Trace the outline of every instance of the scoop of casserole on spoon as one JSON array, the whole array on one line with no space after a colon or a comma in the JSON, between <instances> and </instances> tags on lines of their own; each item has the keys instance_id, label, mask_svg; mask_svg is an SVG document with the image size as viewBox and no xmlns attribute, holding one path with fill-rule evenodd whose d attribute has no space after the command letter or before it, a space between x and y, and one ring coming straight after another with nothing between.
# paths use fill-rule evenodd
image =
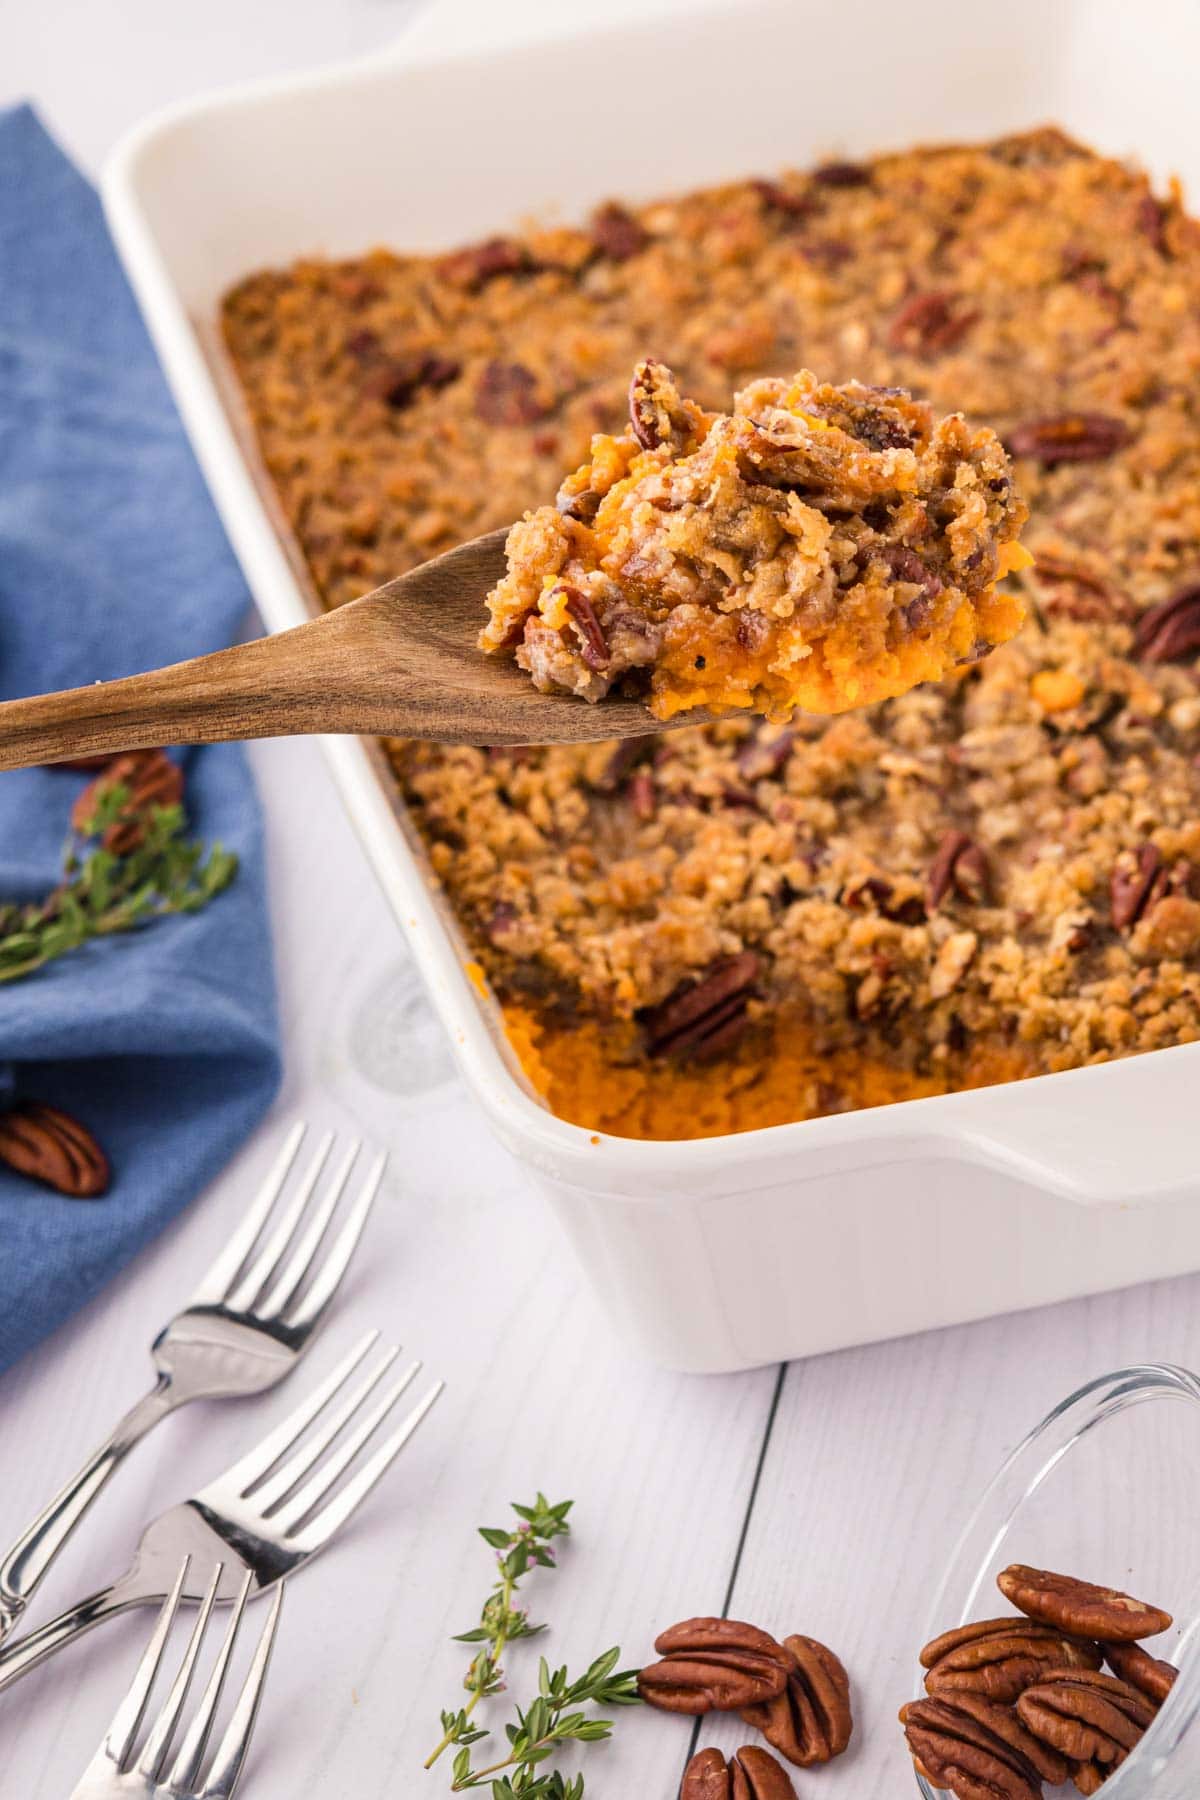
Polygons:
<instances>
[{"instance_id":1,"label":"scoop of casserole on spoon","mask_svg":"<svg viewBox=\"0 0 1200 1800\"><path fill-rule=\"evenodd\" d=\"M737 710L834 712L880 700L976 660L1020 628L1022 607L995 583L1030 559L1015 541L1026 511L1012 489L1006 455L996 435L889 390L821 385L812 375L757 383L739 395L733 415L710 415L683 397L662 365L643 362L634 374L628 432L594 440L590 462L564 482L556 505L455 549L303 626L153 672L0 704L0 770L143 747L313 733L357 733L498 746L635 737Z\"/></svg>"}]
</instances>

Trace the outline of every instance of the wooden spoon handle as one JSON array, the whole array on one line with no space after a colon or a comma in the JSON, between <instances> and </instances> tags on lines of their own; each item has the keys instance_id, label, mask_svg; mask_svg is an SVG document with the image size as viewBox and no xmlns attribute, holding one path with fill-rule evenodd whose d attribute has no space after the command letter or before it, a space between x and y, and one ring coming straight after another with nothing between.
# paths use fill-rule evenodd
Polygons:
<instances>
[{"instance_id":1,"label":"wooden spoon handle","mask_svg":"<svg viewBox=\"0 0 1200 1800\"><path fill-rule=\"evenodd\" d=\"M404 713L404 671L397 666L393 635L374 594L293 629L143 674L0 704L0 769L11 769L148 746L201 743L322 732L389 732ZM372 660L371 639L378 634L378 656Z\"/></svg>"}]
</instances>

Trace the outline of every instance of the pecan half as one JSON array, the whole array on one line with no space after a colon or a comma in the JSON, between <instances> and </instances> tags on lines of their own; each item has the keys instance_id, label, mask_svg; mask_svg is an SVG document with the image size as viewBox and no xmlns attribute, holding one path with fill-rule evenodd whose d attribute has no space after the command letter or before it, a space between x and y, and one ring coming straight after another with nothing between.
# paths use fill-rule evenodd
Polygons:
<instances>
[{"instance_id":1,"label":"pecan half","mask_svg":"<svg viewBox=\"0 0 1200 1800\"><path fill-rule=\"evenodd\" d=\"M453 286L467 292L476 292L497 276L531 271L534 265L528 248L512 238L494 236L476 245L466 247L442 259L437 266L438 274Z\"/></svg>"},{"instance_id":2,"label":"pecan half","mask_svg":"<svg viewBox=\"0 0 1200 1800\"><path fill-rule=\"evenodd\" d=\"M713 1710L732 1711L773 1698L783 1690L791 1667L787 1652L766 1633L747 1623L714 1617L698 1617L666 1629L654 1642L663 1660L640 1671L637 1690L645 1702L668 1711L697 1715Z\"/></svg>"},{"instance_id":3,"label":"pecan half","mask_svg":"<svg viewBox=\"0 0 1200 1800\"><path fill-rule=\"evenodd\" d=\"M679 1800L731 1800L732 1785L730 1768L723 1753L711 1746L697 1752L688 1763L681 1784Z\"/></svg>"},{"instance_id":4,"label":"pecan half","mask_svg":"<svg viewBox=\"0 0 1200 1800\"><path fill-rule=\"evenodd\" d=\"M1032 1766L1041 1778L1055 1786L1066 1780L1070 1772L1067 1760L1028 1730L1022 1723L1014 1707L995 1703L984 1696L968 1692L961 1692L946 1700L913 1703L901 1711L902 1722L911 1714L913 1705L940 1705L968 1718L992 1734Z\"/></svg>"},{"instance_id":5,"label":"pecan half","mask_svg":"<svg viewBox=\"0 0 1200 1800\"><path fill-rule=\"evenodd\" d=\"M770 1754L755 1746L743 1746L727 1763L723 1753L712 1747L698 1752L688 1764L680 1791L680 1800L795 1800L795 1790L786 1772Z\"/></svg>"},{"instance_id":6,"label":"pecan half","mask_svg":"<svg viewBox=\"0 0 1200 1800\"><path fill-rule=\"evenodd\" d=\"M91 832L98 804L118 785L125 790L126 798L118 818L106 828L101 841L105 849L119 856L129 854L142 843L151 809L179 804L184 792L183 770L160 749L145 749L125 753L111 760L106 768L77 797L70 816L73 829L83 835Z\"/></svg>"},{"instance_id":7,"label":"pecan half","mask_svg":"<svg viewBox=\"0 0 1200 1800\"><path fill-rule=\"evenodd\" d=\"M1183 588L1165 602L1139 616L1134 633L1134 651L1137 656L1152 663L1161 664L1184 659L1200 653L1200 583Z\"/></svg>"},{"instance_id":8,"label":"pecan half","mask_svg":"<svg viewBox=\"0 0 1200 1800\"><path fill-rule=\"evenodd\" d=\"M1006 1598L1029 1618L1073 1636L1114 1642L1133 1642L1169 1629L1173 1616L1159 1608L1136 1600L1121 1592L1067 1576L1022 1565L1012 1565L997 1576L997 1585Z\"/></svg>"},{"instance_id":9,"label":"pecan half","mask_svg":"<svg viewBox=\"0 0 1200 1800\"><path fill-rule=\"evenodd\" d=\"M1159 1706L1168 1698L1178 1674L1176 1667L1168 1661L1153 1658L1139 1643L1109 1643L1101 1645L1105 1659L1113 1673Z\"/></svg>"},{"instance_id":10,"label":"pecan half","mask_svg":"<svg viewBox=\"0 0 1200 1800\"><path fill-rule=\"evenodd\" d=\"M1078 412L1031 420L1015 426L1008 434L1007 445L1013 456L1033 458L1049 468L1063 463L1099 460L1108 457L1125 446L1130 438L1130 429L1120 418L1100 413Z\"/></svg>"},{"instance_id":11,"label":"pecan half","mask_svg":"<svg viewBox=\"0 0 1200 1800\"><path fill-rule=\"evenodd\" d=\"M793 1634L783 1640L792 1662L784 1691L773 1700L741 1709L742 1721L759 1729L776 1750L793 1764L803 1767L829 1761L846 1750L853 1730L849 1680L844 1667L836 1655L816 1639Z\"/></svg>"},{"instance_id":12,"label":"pecan half","mask_svg":"<svg viewBox=\"0 0 1200 1800\"><path fill-rule=\"evenodd\" d=\"M606 668L610 660L609 646L600 622L588 597L577 589L563 583L560 591L566 593L565 608L578 629L581 642L580 654L587 667L595 672Z\"/></svg>"},{"instance_id":13,"label":"pecan half","mask_svg":"<svg viewBox=\"0 0 1200 1800\"><path fill-rule=\"evenodd\" d=\"M600 253L611 260L623 262L641 251L649 241L649 236L637 218L623 206L615 202L609 202L595 211L590 221L590 234Z\"/></svg>"},{"instance_id":14,"label":"pecan half","mask_svg":"<svg viewBox=\"0 0 1200 1800\"><path fill-rule=\"evenodd\" d=\"M1105 1781L1107 1772L1101 1769L1099 1765L1093 1762L1075 1764L1072 1771L1072 1781L1078 1792L1085 1796L1093 1796L1099 1792Z\"/></svg>"},{"instance_id":15,"label":"pecan half","mask_svg":"<svg viewBox=\"0 0 1200 1800\"><path fill-rule=\"evenodd\" d=\"M786 1771L770 1753L756 1746L742 1746L735 1754L730 1765L731 1779L731 1800L796 1800L794 1785Z\"/></svg>"},{"instance_id":16,"label":"pecan half","mask_svg":"<svg viewBox=\"0 0 1200 1800\"><path fill-rule=\"evenodd\" d=\"M908 1747L933 1786L952 1791L961 1800L1041 1800L1041 1779L1032 1762L960 1708L937 1700L917 1701L901 1711Z\"/></svg>"},{"instance_id":17,"label":"pecan half","mask_svg":"<svg viewBox=\"0 0 1200 1800\"><path fill-rule=\"evenodd\" d=\"M1095 1672L1060 1670L1047 1672L1046 1678L1028 1688L1017 1701L1018 1714L1027 1728L1073 1762L1110 1766L1122 1762L1154 1720L1157 1708L1130 1685L1114 1677Z\"/></svg>"},{"instance_id":18,"label":"pecan half","mask_svg":"<svg viewBox=\"0 0 1200 1800\"><path fill-rule=\"evenodd\" d=\"M555 408L538 394L537 378L524 364L492 360L485 365L476 389L474 404L476 414L489 425L512 427L534 423L550 415Z\"/></svg>"},{"instance_id":19,"label":"pecan half","mask_svg":"<svg viewBox=\"0 0 1200 1800\"><path fill-rule=\"evenodd\" d=\"M958 296L941 290L913 294L899 309L893 318L887 334L888 345L892 349L930 355L957 347L980 316L978 311L964 308Z\"/></svg>"},{"instance_id":20,"label":"pecan half","mask_svg":"<svg viewBox=\"0 0 1200 1800\"><path fill-rule=\"evenodd\" d=\"M1101 1654L1094 1645L1082 1642L1044 1625L1019 1619L1009 1618L979 1622L945 1634L921 1651L921 1663L928 1671L925 1684L930 1695L951 1700L960 1692L975 1692L1000 1704L1011 1704L1027 1687L1042 1677L1047 1668L1075 1667L1086 1671L1100 1668Z\"/></svg>"},{"instance_id":21,"label":"pecan half","mask_svg":"<svg viewBox=\"0 0 1200 1800\"><path fill-rule=\"evenodd\" d=\"M684 1057L712 1054L729 1047L744 1029L746 1009L761 967L760 957L750 950L716 961L699 980L682 983L662 1003L642 1010L639 1017L649 1055Z\"/></svg>"},{"instance_id":22,"label":"pecan half","mask_svg":"<svg viewBox=\"0 0 1200 1800\"><path fill-rule=\"evenodd\" d=\"M1131 930L1151 905L1152 892L1162 871L1163 858L1153 842L1145 841L1134 851L1125 851L1120 854L1110 876L1110 904L1112 924L1119 931ZM1133 1633L1135 1637L1150 1633Z\"/></svg>"},{"instance_id":23,"label":"pecan half","mask_svg":"<svg viewBox=\"0 0 1200 1800\"><path fill-rule=\"evenodd\" d=\"M39 1102L22 1100L0 1114L0 1163L75 1200L95 1198L106 1192L110 1177L109 1162L97 1141L84 1125L58 1108Z\"/></svg>"},{"instance_id":24,"label":"pecan half","mask_svg":"<svg viewBox=\"0 0 1200 1800\"><path fill-rule=\"evenodd\" d=\"M978 904L988 901L991 888L991 874L989 862L983 849L965 833L950 829L943 835L929 871L927 886L927 904L930 912L936 911L951 891L967 901Z\"/></svg>"}]
</instances>

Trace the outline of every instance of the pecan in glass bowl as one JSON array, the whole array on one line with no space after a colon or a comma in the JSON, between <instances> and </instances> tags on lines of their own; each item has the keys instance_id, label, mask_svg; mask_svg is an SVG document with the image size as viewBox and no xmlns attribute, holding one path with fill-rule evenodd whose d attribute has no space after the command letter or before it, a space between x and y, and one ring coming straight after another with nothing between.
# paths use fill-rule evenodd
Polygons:
<instances>
[{"instance_id":1,"label":"pecan in glass bowl","mask_svg":"<svg viewBox=\"0 0 1200 1800\"><path fill-rule=\"evenodd\" d=\"M924 1800L940 1800L930 1775L958 1774L982 1757L992 1793L1103 1793L1106 1800L1196 1800L1200 1786L1200 1540L1194 1519L1200 1486L1200 1377L1176 1366L1151 1364L1127 1368L1093 1381L1063 1401L1009 1457L979 1501L950 1557L925 1621L926 1659L905 1714L916 1727L916 1786ZM931 1651L961 1658L980 1633L961 1629L986 1620L1011 1626L1012 1642L1062 1629L1082 1647L1074 1664L1032 1677L1011 1718L980 1718L993 1701L968 1693L966 1717L953 1710L956 1693L926 1693ZM1030 1768L1022 1728L1051 1725L1049 1744L1064 1755L1071 1773L1066 1788L1050 1785L1051 1768ZM1134 1603L1127 1596L1156 1603L1133 1608L1146 1631L1144 1643L1084 1641L1115 1618L1114 1640L1120 1639ZM994 1743L997 1722L1006 1743Z\"/></svg>"}]
</instances>

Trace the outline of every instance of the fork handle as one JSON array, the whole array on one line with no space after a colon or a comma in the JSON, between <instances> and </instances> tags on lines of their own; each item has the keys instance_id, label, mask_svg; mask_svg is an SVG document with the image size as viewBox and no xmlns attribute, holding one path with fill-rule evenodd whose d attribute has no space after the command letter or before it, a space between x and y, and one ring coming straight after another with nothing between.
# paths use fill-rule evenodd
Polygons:
<instances>
[{"instance_id":1,"label":"fork handle","mask_svg":"<svg viewBox=\"0 0 1200 1800\"><path fill-rule=\"evenodd\" d=\"M179 1402L172 1396L170 1376L161 1372L156 1387L129 1410L113 1431L19 1538L0 1562L0 1645L9 1636L47 1570L128 1452Z\"/></svg>"},{"instance_id":2,"label":"fork handle","mask_svg":"<svg viewBox=\"0 0 1200 1800\"><path fill-rule=\"evenodd\" d=\"M5 1689L66 1645L108 1619L139 1605L159 1602L166 1596L140 1593L135 1584L123 1581L98 1591L39 1628L26 1634L0 1651L0 1692Z\"/></svg>"}]
</instances>

